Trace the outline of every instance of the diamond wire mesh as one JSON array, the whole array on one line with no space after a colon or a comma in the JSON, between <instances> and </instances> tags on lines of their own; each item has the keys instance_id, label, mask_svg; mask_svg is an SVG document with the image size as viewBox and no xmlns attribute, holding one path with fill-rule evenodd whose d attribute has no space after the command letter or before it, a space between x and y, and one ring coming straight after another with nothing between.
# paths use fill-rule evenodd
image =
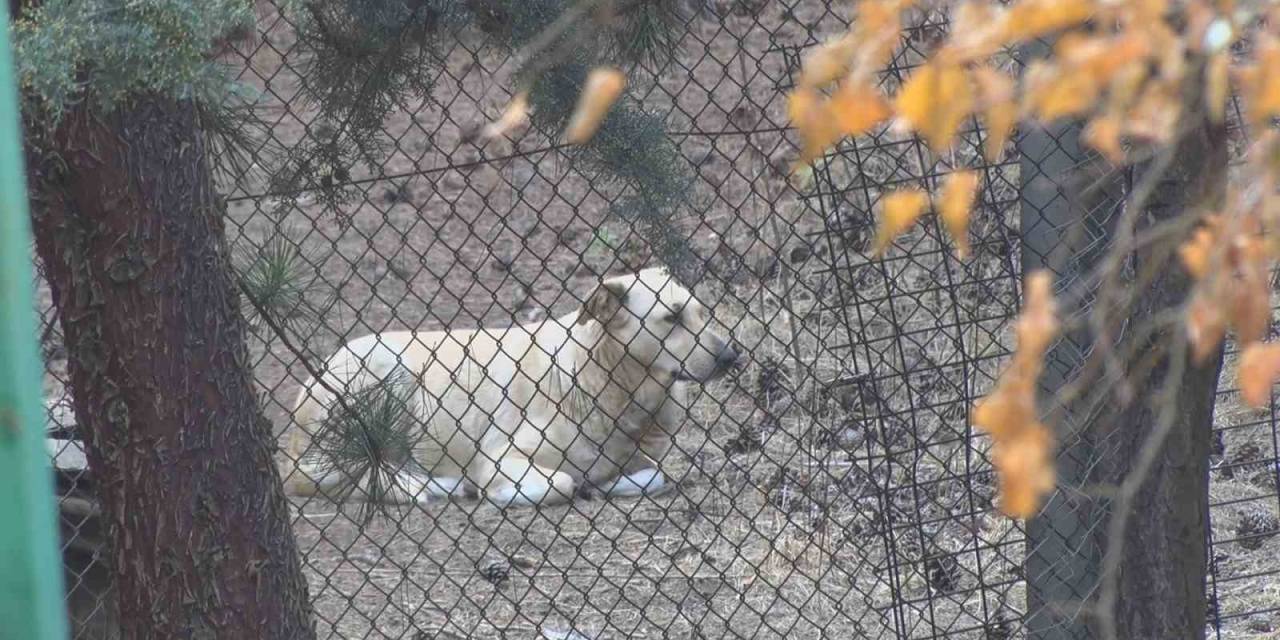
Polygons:
<instances>
[{"instance_id":1,"label":"diamond wire mesh","mask_svg":"<svg viewBox=\"0 0 1280 640\"><path fill-rule=\"evenodd\" d=\"M1207 616L1212 638L1264 637L1280 629L1280 563L1274 546L1280 538L1280 438L1274 393L1267 409L1261 413L1244 407L1236 383L1235 369L1239 358L1239 344L1227 344L1226 360L1217 393L1210 477L1208 609ZM1228 120L1231 163L1241 162L1245 149L1240 101L1233 99ZM1273 272L1273 290L1279 282Z\"/></svg>"},{"instance_id":2,"label":"diamond wire mesh","mask_svg":"<svg viewBox=\"0 0 1280 640\"><path fill-rule=\"evenodd\" d=\"M1024 530L992 512L993 482L984 441L967 426L967 409L990 386L1007 351L1029 225L1022 190L1028 163L1011 152L997 165L978 160L984 132L970 127L954 155L935 160L918 140L884 131L848 142L819 162L811 189L797 193L783 179L792 154L783 96L803 50L845 27L844 9L832 2L720 0L701 4L681 34L679 55L664 69L634 69L632 92L667 118L669 132L696 175L691 216L681 221L705 273L696 290L751 358L742 371L695 391L685 423L660 465L676 490L634 500L579 499L567 506L503 510L469 500L432 502L363 523L354 506L317 498L295 499L297 532L322 637L783 637L1008 638L1025 636ZM335 214L305 197L294 207L263 193L264 183L242 175L228 189L230 243L253 254L281 238L308 260L306 299L324 323L303 330L295 345L266 330L251 344L265 408L282 433L308 370L349 338L400 328L463 328L537 321L575 310L603 275L629 272L651 260L642 232L603 213L617 191L597 188L542 131L477 148L464 133L509 101L502 62L482 34L460 33L430 97L402 106L386 124L392 151L379 166L350 175L362 197ZM1276 417L1242 412L1233 390L1223 388L1216 427L1221 438L1213 475L1211 592L1218 637L1244 637L1276 622L1276 518ZM936 187L938 176L959 165L980 167L985 183L973 224L974 257L960 263L932 220L903 236L881 261L867 258L875 203L886 190L905 185ZM259 5L259 38L243 50L242 78L268 95L275 140L287 147L313 134L314 111L301 102L292 26L269 2ZM916 20L883 83L899 82L946 28L941 15ZM46 298L43 302L51 422L62 417L64 352ZM68 470L63 513L67 545L95 544L96 526L77 509L76 470ZM108 587L75 565L69 581L83 587L86 618L109 607ZM281 459L283 474L297 473L296 461ZM75 637L101 637L86 626Z\"/></svg>"}]
</instances>

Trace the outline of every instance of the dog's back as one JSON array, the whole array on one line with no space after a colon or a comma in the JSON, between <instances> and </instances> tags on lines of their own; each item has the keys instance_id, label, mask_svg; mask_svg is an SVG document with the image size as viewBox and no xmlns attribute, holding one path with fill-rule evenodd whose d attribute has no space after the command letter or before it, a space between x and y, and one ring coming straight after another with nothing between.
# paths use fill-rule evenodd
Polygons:
<instances>
[{"instance_id":1,"label":"dog's back","mask_svg":"<svg viewBox=\"0 0 1280 640\"><path fill-rule=\"evenodd\" d=\"M285 437L285 450L297 468L286 480L286 488L293 495L312 495L337 490L346 477L334 471L313 444L317 433L334 412L343 410L342 402L335 402L335 393L346 402L374 386L398 379L409 383L408 407L416 424L412 434L412 450L400 452L408 465L406 472L456 479L487 474L488 461L476 453L493 448L509 435L492 427L513 422L499 412L517 411L531 401L536 384L529 377L542 375L550 366L551 356L531 338L543 325L467 331L392 332L362 336L344 345L326 362L320 382L311 376L302 386L293 413L294 424ZM399 484L413 487L413 479Z\"/></svg>"}]
</instances>

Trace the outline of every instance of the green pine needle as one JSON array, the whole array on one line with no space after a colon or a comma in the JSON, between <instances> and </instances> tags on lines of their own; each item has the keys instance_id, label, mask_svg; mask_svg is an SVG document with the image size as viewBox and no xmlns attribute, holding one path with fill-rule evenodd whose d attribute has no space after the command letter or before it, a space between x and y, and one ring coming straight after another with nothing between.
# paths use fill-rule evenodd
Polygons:
<instances>
[{"instance_id":1,"label":"green pine needle","mask_svg":"<svg viewBox=\"0 0 1280 640\"><path fill-rule=\"evenodd\" d=\"M272 323L290 333L292 338L310 336L312 329L322 324L322 310L327 307L327 288L317 274L318 267L323 261L318 252L305 252L290 237L289 233L281 232L269 238L261 247L254 247L247 243L239 244L233 256L233 266L245 291L253 300L244 300L243 313L252 331L260 336L271 327L262 314L267 314Z\"/></svg>"},{"instance_id":2,"label":"green pine needle","mask_svg":"<svg viewBox=\"0 0 1280 640\"><path fill-rule=\"evenodd\" d=\"M333 402L327 409L327 418L317 426L307 458L315 463L321 475L337 473L351 480L342 494L336 497L339 502L344 501L359 487L367 489L360 515L366 522L379 512L385 515L389 502L386 498L394 491L404 492L407 488L399 486L396 479L399 472L407 466L415 465L410 454L421 430L413 395L417 386L415 377L405 368L397 368L391 374L369 386L344 396L342 402Z\"/></svg>"}]
</instances>

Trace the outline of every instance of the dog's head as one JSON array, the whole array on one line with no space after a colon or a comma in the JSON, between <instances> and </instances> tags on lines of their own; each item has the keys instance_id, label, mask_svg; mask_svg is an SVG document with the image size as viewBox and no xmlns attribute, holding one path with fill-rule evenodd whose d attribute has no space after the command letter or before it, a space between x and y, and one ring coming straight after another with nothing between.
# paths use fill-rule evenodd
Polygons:
<instances>
[{"instance_id":1,"label":"dog's head","mask_svg":"<svg viewBox=\"0 0 1280 640\"><path fill-rule=\"evenodd\" d=\"M603 282L588 298L576 319L579 324L594 321L599 323L605 333L631 358L646 366L650 375L661 381L710 381L723 375L738 364L739 355L730 343L727 331L713 319L709 309L694 297L692 293L674 280L665 269L650 268L633 275L611 278Z\"/></svg>"}]
</instances>

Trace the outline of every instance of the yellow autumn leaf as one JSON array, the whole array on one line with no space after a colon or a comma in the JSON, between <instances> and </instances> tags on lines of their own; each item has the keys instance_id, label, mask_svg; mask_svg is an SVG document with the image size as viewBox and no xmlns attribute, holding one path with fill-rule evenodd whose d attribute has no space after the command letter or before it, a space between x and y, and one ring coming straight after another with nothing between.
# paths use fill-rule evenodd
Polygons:
<instances>
[{"instance_id":1,"label":"yellow autumn leaf","mask_svg":"<svg viewBox=\"0 0 1280 640\"><path fill-rule=\"evenodd\" d=\"M1185 37L1172 37L1168 43L1156 50L1157 77L1167 82L1177 82L1183 79L1187 73L1187 42Z\"/></svg>"},{"instance_id":2,"label":"yellow autumn leaf","mask_svg":"<svg viewBox=\"0 0 1280 640\"><path fill-rule=\"evenodd\" d=\"M861 84L848 83L840 87L831 98L829 102L829 111L843 135L852 136L861 135L889 117L892 113L889 105L875 89Z\"/></svg>"},{"instance_id":3,"label":"yellow autumn leaf","mask_svg":"<svg viewBox=\"0 0 1280 640\"><path fill-rule=\"evenodd\" d=\"M1240 233L1229 246L1228 257L1230 270L1235 276L1230 286L1226 288L1228 292L1227 315L1239 342L1246 345L1263 339L1267 334L1271 320L1271 291L1265 243L1257 235Z\"/></svg>"},{"instance_id":4,"label":"yellow autumn leaf","mask_svg":"<svg viewBox=\"0 0 1280 640\"><path fill-rule=\"evenodd\" d=\"M1242 398L1251 408L1263 408L1270 399L1270 390L1280 376L1280 343L1254 343L1245 348L1240 359L1238 378Z\"/></svg>"},{"instance_id":5,"label":"yellow autumn leaf","mask_svg":"<svg viewBox=\"0 0 1280 640\"><path fill-rule=\"evenodd\" d=\"M1209 228L1201 227L1194 231L1191 238L1179 247L1179 257L1184 267L1191 276L1198 280L1203 278L1209 271L1211 256L1215 241L1215 236Z\"/></svg>"},{"instance_id":6,"label":"yellow autumn leaf","mask_svg":"<svg viewBox=\"0 0 1280 640\"><path fill-rule=\"evenodd\" d=\"M992 462L999 478L1001 511L1018 519L1033 516L1043 497L1055 486L1051 431L1038 421L1035 408L1037 380L1043 367L1043 357L1059 330L1052 290L1052 277L1043 269L1029 275L1024 285L1024 305L1017 322L1017 347L1010 362L1001 374L994 390L975 405L972 416L974 424L993 438Z\"/></svg>"},{"instance_id":7,"label":"yellow autumn leaf","mask_svg":"<svg viewBox=\"0 0 1280 640\"><path fill-rule=\"evenodd\" d=\"M799 88L788 95L788 117L793 126L798 126L813 115L818 108L822 98L822 94L815 90L806 88Z\"/></svg>"},{"instance_id":8,"label":"yellow autumn leaf","mask_svg":"<svg viewBox=\"0 0 1280 640\"><path fill-rule=\"evenodd\" d=\"M979 183L979 173L972 170L952 172L943 186L941 202L939 206L939 215L945 227L955 243L957 255L963 259L969 254L970 248L968 233L971 209L976 195Z\"/></svg>"},{"instance_id":9,"label":"yellow autumn leaf","mask_svg":"<svg viewBox=\"0 0 1280 640\"><path fill-rule=\"evenodd\" d=\"M1152 54L1151 43L1140 33L1127 33L1106 37L1095 36L1072 32L1061 37L1054 48L1056 62L1066 68L1090 74L1098 84L1105 84L1121 69L1133 63L1147 59Z\"/></svg>"},{"instance_id":10,"label":"yellow autumn leaf","mask_svg":"<svg viewBox=\"0 0 1280 640\"><path fill-rule=\"evenodd\" d=\"M1125 154L1121 146L1121 122L1115 116L1107 115L1102 115L1091 120L1086 126L1081 135L1082 141L1087 145L1103 154L1106 159L1117 165L1123 163Z\"/></svg>"},{"instance_id":11,"label":"yellow autumn leaf","mask_svg":"<svg viewBox=\"0 0 1280 640\"><path fill-rule=\"evenodd\" d=\"M1223 122L1225 118L1225 110L1230 96L1229 67L1229 58L1227 52L1220 52L1210 56L1206 72L1206 83L1205 96L1208 114L1212 122L1217 123Z\"/></svg>"},{"instance_id":12,"label":"yellow autumn leaf","mask_svg":"<svg viewBox=\"0 0 1280 640\"><path fill-rule=\"evenodd\" d=\"M1241 67L1238 72L1242 93L1246 100L1251 125L1259 130L1265 129L1272 118L1280 114L1280 46L1274 37L1266 36L1259 38L1258 51L1255 63Z\"/></svg>"},{"instance_id":13,"label":"yellow autumn leaf","mask_svg":"<svg viewBox=\"0 0 1280 640\"><path fill-rule=\"evenodd\" d=\"M1055 483L1055 475L1052 456L1052 437L1047 427L1037 422L1031 424L1010 438L997 441L992 450L992 465L997 470L1000 492L999 508L1005 514L1015 518L1026 519L1034 516L1039 509L1043 496L1053 490Z\"/></svg>"},{"instance_id":14,"label":"yellow autumn leaf","mask_svg":"<svg viewBox=\"0 0 1280 640\"><path fill-rule=\"evenodd\" d=\"M997 52L1007 39L1006 35L1008 12L1002 8L984 0L967 0L957 7L951 19L950 37L936 55L938 59L953 63L963 63L987 58Z\"/></svg>"},{"instance_id":15,"label":"yellow autumn leaf","mask_svg":"<svg viewBox=\"0 0 1280 640\"><path fill-rule=\"evenodd\" d=\"M1006 29L1006 38L1013 40L1029 40L1082 23L1094 13L1096 4L1094 0L1025 0L1015 4L1010 8Z\"/></svg>"},{"instance_id":16,"label":"yellow autumn leaf","mask_svg":"<svg viewBox=\"0 0 1280 640\"><path fill-rule=\"evenodd\" d=\"M1087 112L1094 105L1102 87L1093 75L1085 69L1067 69L1052 63L1038 61L1028 67L1025 78L1026 86L1024 93L1025 111L1034 115L1043 123L1050 123L1061 118L1077 116Z\"/></svg>"},{"instance_id":17,"label":"yellow autumn leaf","mask_svg":"<svg viewBox=\"0 0 1280 640\"><path fill-rule=\"evenodd\" d=\"M1193 361L1202 365L1214 352L1224 339L1226 330L1226 318L1218 302L1201 293L1193 297L1188 307L1186 322L1187 338L1191 347Z\"/></svg>"},{"instance_id":18,"label":"yellow autumn leaf","mask_svg":"<svg viewBox=\"0 0 1280 640\"><path fill-rule=\"evenodd\" d=\"M978 400L975 404L972 415L972 423L998 441L1007 437L1035 419L1034 393L1026 394L1010 388L1008 379L998 391Z\"/></svg>"},{"instance_id":19,"label":"yellow autumn leaf","mask_svg":"<svg viewBox=\"0 0 1280 640\"><path fill-rule=\"evenodd\" d=\"M621 94L626 84L625 75L617 69L605 68L596 68L589 73L575 109L566 130L566 141L570 144L582 144L593 136L609 110Z\"/></svg>"},{"instance_id":20,"label":"yellow autumn leaf","mask_svg":"<svg viewBox=\"0 0 1280 640\"><path fill-rule=\"evenodd\" d=\"M858 50L855 55L860 68L854 73L860 73L865 80L870 74L887 64L900 38L901 26L900 13L914 3L914 0L863 0L858 5L852 33L854 38L858 43Z\"/></svg>"},{"instance_id":21,"label":"yellow autumn leaf","mask_svg":"<svg viewBox=\"0 0 1280 640\"><path fill-rule=\"evenodd\" d=\"M1129 0L1128 2L1118 3L1126 21L1140 24L1154 22L1163 20L1168 9L1168 0Z\"/></svg>"},{"instance_id":22,"label":"yellow autumn leaf","mask_svg":"<svg viewBox=\"0 0 1280 640\"><path fill-rule=\"evenodd\" d=\"M1216 12L1204 0L1190 0L1184 11L1184 34L1190 45L1191 50L1196 53L1201 53L1205 51L1206 37L1210 24L1216 19Z\"/></svg>"},{"instance_id":23,"label":"yellow autumn leaf","mask_svg":"<svg viewBox=\"0 0 1280 640\"><path fill-rule=\"evenodd\" d=\"M1059 330L1056 305L1052 290L1052 276L1048 271L1040 270L1027 276L1024 286L1024 304L1016 326L1019 352L1031 354L1023 357L1038 359L1045 352L1056 337Z\"/></svg>"},{"instance_id":24,"label":"yellow autumn leaf","mask_svg":"<svg viewBox=\"0 0 1280 640\"><path fill-rule=\"evenodd\" d=\"M1108 95L1104 111L1118 118L1129 110L1143 88L1149 76L1149 65L1144 62L1132 62L1117 71L1109 80L1107 88Z\"/></svg>"},{"instance_id":25,"label":"yellow autumn leaf","mask_svg":"<svg viewBox=\"0 0 1280 640\"><path fill-rule=\"evenodd\" d=\"M858 43L852 34L847 34L813 48L804 58L802 62L800 75L797 83L800 88L810 89L821 87L844 75L848 68Z\"/></svg>"},{"instance_id":26,"label":"yellow autumn leaf","mask_svg":"<svg viewBox=\"0 0 1280 640\"><path fill-rule=\"evenodd\" d=\"M788 97L788 115L800 138L801 148L797 165L805 165L819 156L842 136L840 126L830 112L828 99L816 90L802 87L797 89Z\"/></svg>"},{"instance_id":27,"label":"yellow autumn leaf","mask_svg":"<svg viewBox=\"0 0 1280 640\"><path fill-rule=\"evenodd\" d=\"M522 91L516 95L498 119L485 125L478 134L481 140L490 140L506 134L525 122L528 114L528 91Z\"/></svg>"},{"instance_id":28,"label":"yellow autumn leaf","mask_svg":"<svg viewBox=\"0 0 1280 640\"><path fill-rule=\"evenodd\" d=\"M973 88L967 73L961 65L930 62L919 68L906 81L895 98L895 109L904 122L913 130L918 132L935 152L942 152L949 148L964 118L972 112L975 98Z\"/></svg>"},{"instance_id":29,"label":"yellow autumn leaf","mask_svg":"<svg viewBox=\"0 0 1280 640\"><path fill-rule=\"evenodd\" d=\"M881 203L881 213L878 223L874 252L877 256L882 255L894 239L911 227L924 211L928 202L928 195L923 191L911 188L897 191L884 196Z\"/></svg>"},{"instance_id":30,"label":"yellow autumn leaf","mask_svg":"<svg viewBox=\"0 0 1280 640\"><path fill-rule=\"evenodd\" d=\"M1177 129L1177 125L1181 116L1183 104L1180 91L1180 83L1156 80L1147 83L1126 116L1122 132L1127 135L1146 140L1159 145L1170 142Z\"/></svg>"},{"instance_id":31,"label":"yellow autumn leaf","mask_svg":"<svg viewBox=\"0 0 1280 640\"><path fill-rule=\"evenodd\" d=\"M982 67L975 70L973 75L978 91L987 136L984 142L984 156L988 162L997 162L1001 155L1017 120L1017 107L1014 95L1014 80L1007 75L991 67Z\"/></svg>"}]
</instances>

